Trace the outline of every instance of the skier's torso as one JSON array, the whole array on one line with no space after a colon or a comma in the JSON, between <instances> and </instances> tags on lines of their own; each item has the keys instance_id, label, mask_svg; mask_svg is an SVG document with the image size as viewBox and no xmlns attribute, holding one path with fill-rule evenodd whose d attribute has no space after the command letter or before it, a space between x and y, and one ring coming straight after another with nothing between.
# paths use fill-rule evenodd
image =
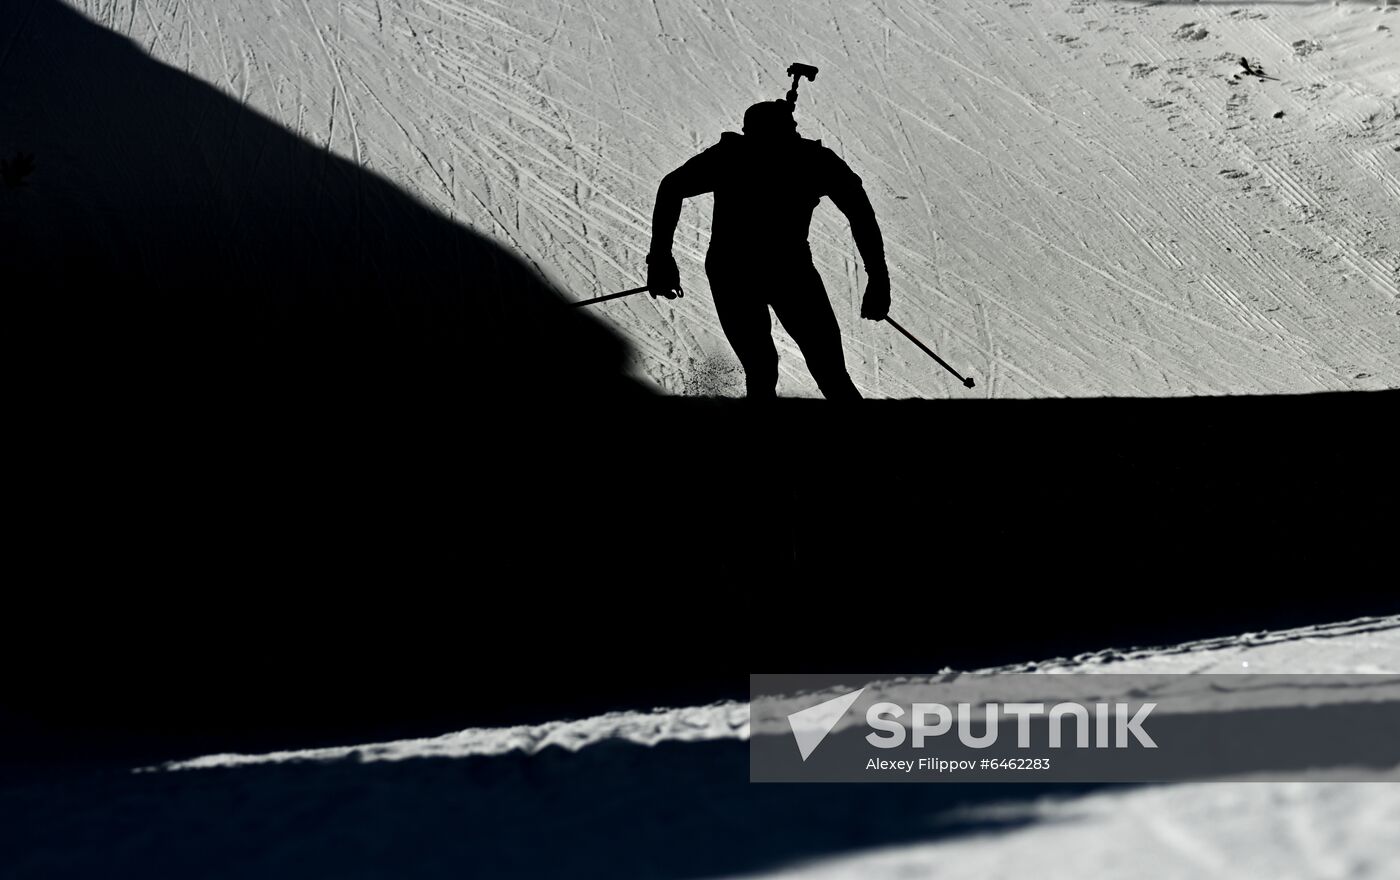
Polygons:
<instances>
[{"instance_id":1,"label":"skier's torso","mask_svg":"<svg viewBox=\"0 0 1400 880\"><path fill-rule=\"evenodd\" d=\"M849 173L844 164L818 141L798 138L776 143L764 143L727 131L712 150L716 163L712 231L707 261L751 261L759 257L768 263L810 259L807 240L812 212L836 180L838 168Z\"/></svg>"}]
</instances>

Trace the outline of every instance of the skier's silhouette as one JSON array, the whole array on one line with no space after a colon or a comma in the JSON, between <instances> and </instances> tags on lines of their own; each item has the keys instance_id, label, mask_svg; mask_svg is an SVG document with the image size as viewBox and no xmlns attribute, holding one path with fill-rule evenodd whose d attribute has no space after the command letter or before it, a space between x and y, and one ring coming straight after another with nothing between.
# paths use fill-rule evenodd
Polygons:
<instances>
[{"instance_id":1,"label":"skier's silhouette","mask_svg":"<svg viewBox=\"0 0 1400 880\"><path fill-rule=\"evenodd\" d=\"M889 281L880 229L859 177L836 154L818 141L799 138L789 102L779 100L752 105L744 115L743 135L725 131L718 142L663 178L655 206L647 279L650 295L671 298L681 295L679 274L670 249L684 198L712 191L715 195L711 240L705 264L720 322L745 371L749 398L773 398L776 393L778 357L771 335L770 305L785 329L798 344L823 395L829 399L860 399L859 393L845 369L839 327L810 254L807 237L812 212L824 194L847 216L869 279L862 306L861 317L879 321L889 310Z\"/></svg>"}]
</instances>

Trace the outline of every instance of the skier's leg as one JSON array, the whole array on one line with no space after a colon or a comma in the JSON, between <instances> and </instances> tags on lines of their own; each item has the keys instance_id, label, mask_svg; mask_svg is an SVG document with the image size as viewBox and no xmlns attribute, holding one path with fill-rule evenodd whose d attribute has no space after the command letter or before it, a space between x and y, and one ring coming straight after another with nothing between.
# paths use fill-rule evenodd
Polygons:
<instances>
[{"instance_id":1,"label":"skier's leg","mask_svg":"<svg viewBox=\"0 0 1400 880\"><path fill-rule=\"evenodd\" d=\"M810 263L795 272L796 277L774 298L773 307L781 324L799 346L809 370L827 400L860 400L861 396L847 372L842 351L840 330L818 271Z\"/></svg>"},{"instance_id":2,"label":"skier's leg","mask_svg":"<svg viewBox=\"0 0 1400 880\"><path fill-rule=\"evenodd\" d=\"M778 356L771 334L771 317L766 299L741 272L731 272L707 262L707 272L716 309L722 328L745 372L747 397L757 399L775 398L778 375Z\"/></svg>"}]
</instances>

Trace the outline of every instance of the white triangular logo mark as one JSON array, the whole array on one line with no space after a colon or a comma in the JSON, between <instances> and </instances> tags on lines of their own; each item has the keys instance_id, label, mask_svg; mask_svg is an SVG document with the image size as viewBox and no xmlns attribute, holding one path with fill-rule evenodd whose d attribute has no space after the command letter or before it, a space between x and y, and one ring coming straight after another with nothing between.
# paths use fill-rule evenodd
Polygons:
<instances>
[{"instance_id":1,"label":"white triangular logo mark","mask_svg":"<svg viewBox=\"0 0 1400 880\"><path fill-rule=\"evenodd\" d=\"M855 691L829 700L787 716L799 749L801 757L804 762L836 725L863 692L865 687Z\"/></svg>"}]
</instances>

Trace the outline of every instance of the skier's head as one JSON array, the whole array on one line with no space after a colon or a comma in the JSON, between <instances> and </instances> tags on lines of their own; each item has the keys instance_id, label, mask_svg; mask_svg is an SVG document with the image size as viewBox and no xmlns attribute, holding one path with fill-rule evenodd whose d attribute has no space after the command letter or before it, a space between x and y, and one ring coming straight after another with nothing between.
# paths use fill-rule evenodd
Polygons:
<instances>
[{"instance_id":1,"label":"skier's head","mask_svg":"<svg viewBox=\"0 0 1400 880\"><path fill-rule=\"evenodd\" d=\"M779 100L760 102L749 107L744 114L743 133L747 136L763 139L779 139L796 135L796 125L790 105L784 100Z\"/></svg>"}]
</instances>

